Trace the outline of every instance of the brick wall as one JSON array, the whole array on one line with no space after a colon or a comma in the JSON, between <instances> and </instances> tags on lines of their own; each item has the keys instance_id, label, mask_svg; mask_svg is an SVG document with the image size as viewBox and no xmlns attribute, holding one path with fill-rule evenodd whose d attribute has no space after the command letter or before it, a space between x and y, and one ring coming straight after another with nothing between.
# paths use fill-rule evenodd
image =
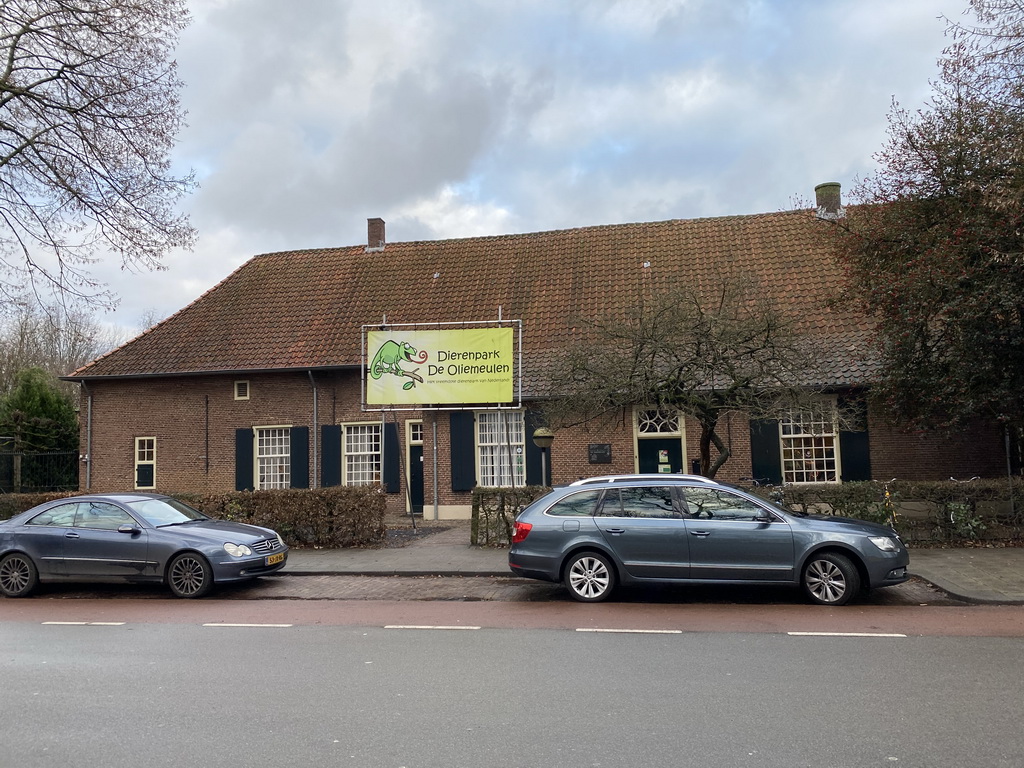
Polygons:
<instances>
[{"instance_id":1,"label":"brick wall","mask_svg":"<svg viewBox=\"0 0 1024 768\"><path fill-rule=\"evenodd\" d=\"M235 430L257 426L285 425L310 427L310 457L313 464L314 449L313 400L313 386L304 372L229 376L205 376L92 382L82 393L82 453L86 452L88 396L92 398L90 469L92 490L122 490L134 488L134 438L157 437L156 490L215 492L235 489ZM919 480L978 475L992 477L1005 473L1002 434L997 427L976 426L970 433L950 436L900 432L873 411L869 415L870 452L874 478ZM633 424L627 414L613 421L559 430L549 454L551 478L556 486L587 476L636 472ZM449 411L388 413L387 422L397 419L404 468L407 472L406 421L423 421L424 513L433 515L436 464L436 503L441 507L469 508L472 493L451 491ZM315 373L319 424L373 423L381 421L381 413L360 411L360 377L353 372ZM751 474L749 424L744 414L732 413L721 420L718 431L733 455L717 474L719 479L734 482ZM685 424L684 472L699 454L699 425L688 417ZM611 464L589 463L590 444L611 444ZM402 492L389 495L389 512L406 510L404 474ZM249 382L249 400L234 400L234 382L243 378ZM320 467L310 466L311 484L320 480ZM80 473L84 490L86 473Z\"/></svg>"}]
</instances>

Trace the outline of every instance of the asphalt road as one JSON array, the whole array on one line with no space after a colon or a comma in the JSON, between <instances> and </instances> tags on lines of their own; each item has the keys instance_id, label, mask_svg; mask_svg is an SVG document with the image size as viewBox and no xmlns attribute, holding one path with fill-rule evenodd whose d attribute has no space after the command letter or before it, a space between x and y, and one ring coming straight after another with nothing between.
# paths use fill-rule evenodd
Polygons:
<instances>
[{"instance_id":1,"label":"asphalt road","mask_svg":"<svg viewBox=\"0 0 1024 768\"><path fill-rule=\"evenodd\" d=\"M193 624L200 613L217 608L273 609L291 601L66 601L16 601L63 612L96 603L118 610L160 606L182 623L75 625L0 621L0 765L4 768L117 768L275 766L378 768L604 768L666 765L735 768L1016 767L1024 750L1024 703L1019 690L1020 638L848 637L742 633L625 634L533 629L449 630L375 626L234 626ZM358 602L302 601L341 610ZM488 603L507 612L516 604Z\"/></svg>"}]
</instances>

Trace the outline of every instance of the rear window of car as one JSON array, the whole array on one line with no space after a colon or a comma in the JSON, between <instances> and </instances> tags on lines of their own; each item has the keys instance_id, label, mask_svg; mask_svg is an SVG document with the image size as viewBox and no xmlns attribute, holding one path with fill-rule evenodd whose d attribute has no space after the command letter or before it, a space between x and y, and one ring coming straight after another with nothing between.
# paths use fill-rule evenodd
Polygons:
<instances>
[{"instance_id":1,"label":"rear window of car","mask_svg":"<svg viewBox=\"0 0 1024 768\"><path fill-rule=\"evenodd\" d=\"M37 515L26 523L30 525L64 527L73 527L77 508L77 503L67 503L56 506Z\"/></svg>"},{"instance_id":2,"label":"rear window of car","mask_svg":"<svg viewBox=\"0 0 1024 768\"><path fill-rule=\"evenodd\" d=\"M589 490L572 494L561 499L549 508L545 513L554 516L592 516L602 492L598 490Z\"/></svg>"}]
</instances>

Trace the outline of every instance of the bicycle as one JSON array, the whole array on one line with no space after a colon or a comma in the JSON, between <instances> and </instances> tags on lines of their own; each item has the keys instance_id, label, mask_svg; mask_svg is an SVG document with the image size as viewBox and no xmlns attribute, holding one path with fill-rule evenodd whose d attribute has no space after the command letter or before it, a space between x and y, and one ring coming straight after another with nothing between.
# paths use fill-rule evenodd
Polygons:
<instances>
[{"instance_id":1,"label":"bicycle","mask_svg":"<svg viewBox=\"0 0 1024 768\"><path fill-rule=\"evenodd\" d=\"M883 489L882 510L885 515L885 525L895 530L898 518L898 506L895 501L894 495L890 489L890 485L896 481L895 477L887 481L882 482Z\"/></svg>"},{"instance_id":2,"label":"bicycle","mask_svg":"<svg viewBox=\"0 0 1024 768\"><path fill-rule=\"evenodd\" d=\"M976 540L981 532L986 529L986 525L976 513L974 508L974 504L969 494L965 494L961 500L948 502L946 506L949 514L949 528L951 536ZM949 478L951 482L958 484L965 484L981 479L978 475L965 480L959 480L953 476Z\"/></svg>"},{"instance_id":3,"label":"bicycle","mask_svg":"<svg viewBox=\"0 0 1024 768\"><path fill-rule=\"evenodd\" d=\"M749 482L753 488L763 488L770 489L767 495L769 500L781 507L785 508L785 483L778 485L774 485L770 478L740 477L739 482Z\"/></svg>"}]
</instances>

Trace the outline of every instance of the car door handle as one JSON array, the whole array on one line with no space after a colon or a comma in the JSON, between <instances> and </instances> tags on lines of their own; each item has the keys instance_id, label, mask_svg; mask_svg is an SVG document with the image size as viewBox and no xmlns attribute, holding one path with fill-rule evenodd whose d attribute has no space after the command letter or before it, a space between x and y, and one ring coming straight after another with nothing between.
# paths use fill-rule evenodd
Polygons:
<instances>
[{"instance_id":1,"label":"car door handle","mask_svg":"<svg viewBox=\"0 0 1024 768\"><path fill-rule=\"evenodd\" d=\"M67 532L65 535L66 538L80 538L80 535L74 532Z\"/></svg>"},{"instance_id":2,"label":"car door handle","mask_svg":"<svg viewBox=\"0 0 1024 768\"><path fill-rule=\"evenodd\" d=\"M693 530L695 531L690 531L691 535L697 536L702 538L707 537L711 534L711 531L699 531Z\"/></svg>"},{"instance_id":3,"label":"car door handle","mask_svg":"<svg viewBox=\"0 0 1024 768\"><path fill-rule=\"evenodd\" d=\"M604 530L607 534L618 535L625 533L625 529L619 528L609 528Z\"/></svg>"}]
</instances>

